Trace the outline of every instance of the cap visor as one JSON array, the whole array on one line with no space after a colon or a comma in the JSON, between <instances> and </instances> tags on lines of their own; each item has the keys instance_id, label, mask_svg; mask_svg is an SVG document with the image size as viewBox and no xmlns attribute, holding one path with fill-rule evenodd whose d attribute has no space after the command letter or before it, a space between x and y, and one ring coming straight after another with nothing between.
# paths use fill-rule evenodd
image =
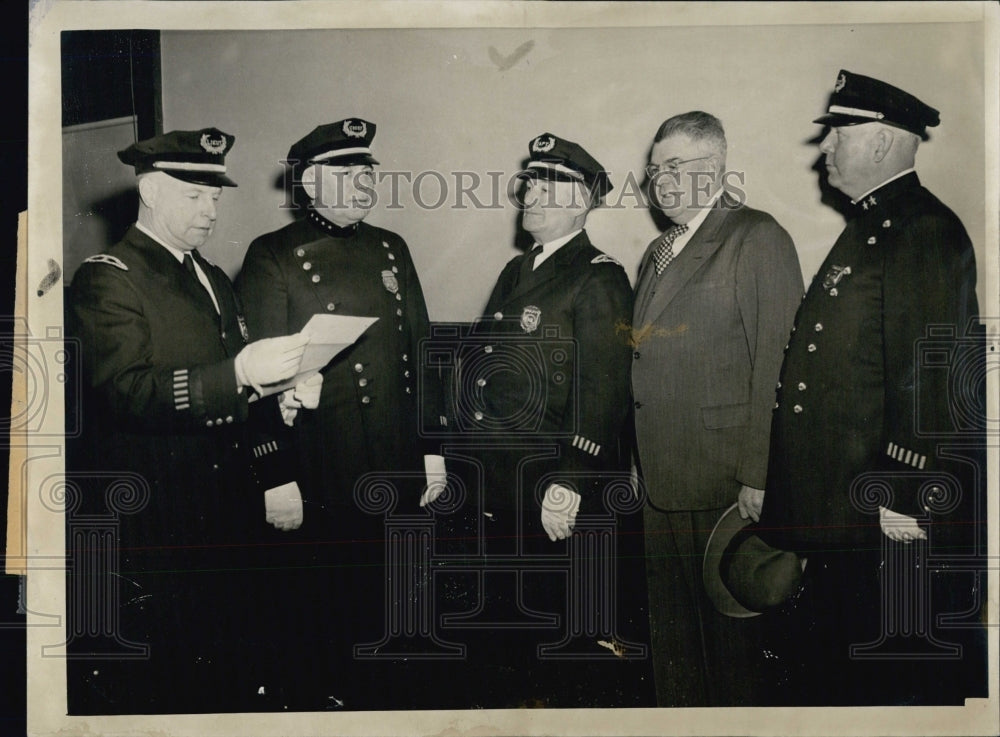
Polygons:
<instances>
[{"instance_id":1,"label":"cap visor","mask_svg":"<svg viewBox=\"0 0 1000 737\"><path fill-rule=\"evenodd\" d=\"M845 115L837 113L828 113L814 120L813 123L834 127L855 125L864 123L881 122L886 122L865 117Z\"/></svg>"},{"instance_id":2,"label":"cap visor","mask_svg":"<svg viewBox=\"0 0 1000 737\"><path fill-rule=\"evenodd\" d=\"M337 156L312 162L311 163L332 166L376 165L381 164L371 154L363 154L351 154L343 156Z\"/></svg>"},{"instance_id":3,"label":"cap visor","mask_svg":"<svg viewBox=\"0 0 1000 737\"><path fill-rule=\"evenodd\" d=\"M224 174L205 172L169 170L157 170L167 174L172 177L190 183L213 187L238 187L237 183Z\"/></svg>"}]
</instances>

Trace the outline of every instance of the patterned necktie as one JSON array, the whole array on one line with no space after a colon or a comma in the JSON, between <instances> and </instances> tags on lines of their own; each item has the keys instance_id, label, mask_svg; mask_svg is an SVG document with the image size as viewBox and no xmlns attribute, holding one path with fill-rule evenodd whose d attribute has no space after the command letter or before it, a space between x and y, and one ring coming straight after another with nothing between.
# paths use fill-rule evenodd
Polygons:
<instances>
[{"instance_id":1,"label":"patterned necktie","mask_svg":"<svg viewBox=\"0 0 1000 737\"><path fill-rule=\"evenodd\" d=\"M660 276L675 257L672 249L672 245L679 236L687 232L688 227L685 223L681 225L676 225L666 230L661 237L660 243L656 247L653 253L653 258L657 276Z\"/></svg>"}]
</instances>

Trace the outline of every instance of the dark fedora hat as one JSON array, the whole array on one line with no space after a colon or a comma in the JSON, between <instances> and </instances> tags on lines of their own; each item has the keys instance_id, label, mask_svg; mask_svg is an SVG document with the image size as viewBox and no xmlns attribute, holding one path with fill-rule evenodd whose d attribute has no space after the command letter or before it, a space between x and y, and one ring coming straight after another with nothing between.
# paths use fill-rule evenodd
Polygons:
<instances>
[{"instance_id":1,"label":"dark fedora hat","mask_svg":"<svg viewBox=\"0 0 1000 737\"><path fill-rule=\"evenodd\" d=\"M764 541L757 533L756 525L740 517L735 503L722 516L715 526L706 547L703 564L703 580L706 591L717 610L727 616L741 618L752 617L781 605L799 591L805 561L795 553L774 548Z\"/></svg>"}]
</instances>

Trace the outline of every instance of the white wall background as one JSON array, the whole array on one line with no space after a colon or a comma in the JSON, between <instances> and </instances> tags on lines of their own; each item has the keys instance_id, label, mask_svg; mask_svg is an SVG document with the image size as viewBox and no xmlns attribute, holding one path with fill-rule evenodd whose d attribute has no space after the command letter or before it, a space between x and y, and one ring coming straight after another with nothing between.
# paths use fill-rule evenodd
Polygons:
<instances>
[{"instance_id":1,"label":"white wall background","mask_svg":"<svg viewBox=\"0 0 1000 737\"><path fill-rule=\"evenodd\" d=\"M810 122L823 112L839 68L883 79L905 89L941 111L942 122L918 153L918 170L925 185L959 214L975 243L981 275L984 267L984 176L983 26L969 23L577 29L367 30L164 32L162 39L163 109L165 130L215 125L238 137L227 163L240 188L225 192L217 231L204 253L235 276L250 240L291 220L280 185L281 164L290 144L318 124L358 115L379 125L373 147L385 170L456 172L516 171L527 153L528 140L545 130L578 142L605 165L620 188L630 171L640 173L657 126L669 115L700 108L721 117L728 133L730 170L744 171L748 204L771 212L793 237L807 283L844 224L839 214L821 203L814 164L820 154L811 139L822 129ZM469 320L478 315L503 264L515 255L516 209L454 209L454 187L448 205L432 210L417 206L408 187L401 187L398 210L385 209L390 187L384 182L379 191L382 201L368 221L401 233L411 246L433 320ZM644 248L657 232L649 213L627 197L624 208L597 210L587 225L594 243L623 262L632 278ZM490 59L490 47L505 56L530 40L534 47L506 71ZM424 202L438 199L438 185L428 178L422 191Z\"/></svg>"}]
</instances>

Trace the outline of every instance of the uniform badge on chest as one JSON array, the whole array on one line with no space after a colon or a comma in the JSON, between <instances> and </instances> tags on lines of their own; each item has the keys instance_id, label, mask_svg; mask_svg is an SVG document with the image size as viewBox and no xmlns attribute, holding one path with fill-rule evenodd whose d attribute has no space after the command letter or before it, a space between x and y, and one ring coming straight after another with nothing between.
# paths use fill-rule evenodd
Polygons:
<instances>
[{"instance_id":1,"label":"uniform badge on chest","mask_svg":"<svg viewBox=\"0 0 1000 737\"><path fill-rule=\"evenodd\" d=\"M540 323L541 311L537 306L531 305L527 305L523 310L520 320L520 326L525 333L532 333L537 329Z\"/></svg>"},{"instance_id":2,"label":"uniform badge on chest","mask_svg":"<svg viewBox=\"0 0 1000 737\"><path fill-rule=\"evenodd\" d=\"M381 275L383 284L386 290L392 294L396 294L399 290L398 282L395 274L390 270L382 270Z\"/></svg>"},{"instance_id":3,"label":"uniform badge on chest","mask_svg":"<svg viewBox=\"0 0 1000 737\"><path fill-rule=\"evenodd\" d=\"M824 277L822 284L824 290L828 292L834 297L837 293L837 288L843 278L850 275L852 271L850 266L841 266L833 264Z\"/></svg>"}]
</instances>

